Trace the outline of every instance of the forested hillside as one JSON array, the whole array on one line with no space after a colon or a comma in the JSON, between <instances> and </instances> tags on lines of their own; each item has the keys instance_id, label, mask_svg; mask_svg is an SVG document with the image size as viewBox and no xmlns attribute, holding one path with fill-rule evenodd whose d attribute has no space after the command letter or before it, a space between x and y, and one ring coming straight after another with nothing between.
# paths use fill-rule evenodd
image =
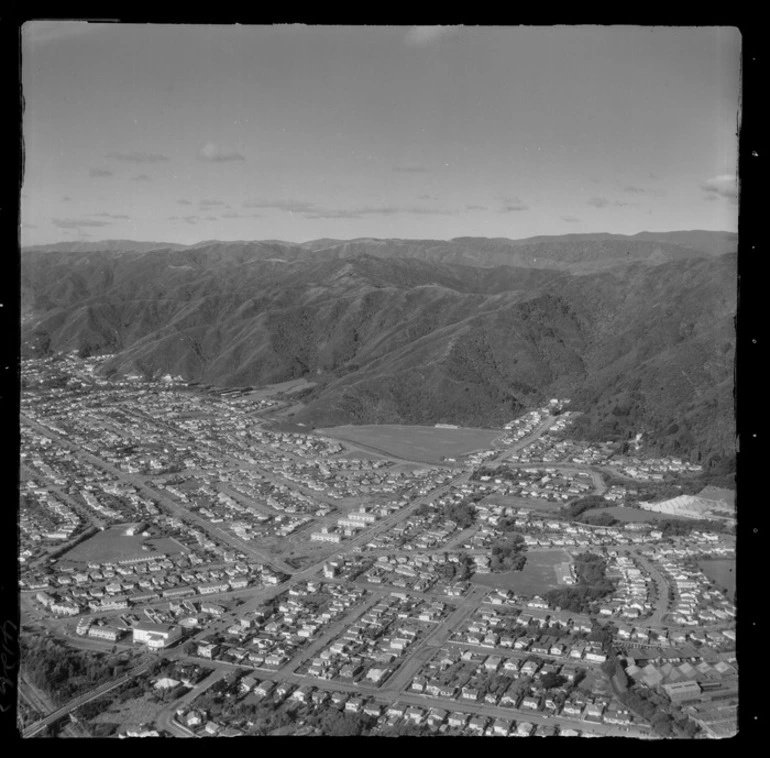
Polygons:
<instances>
[{"instance_id":1,"label":"forested hillside","mask_svg":"<svg viewBox=\"0 0 770 758\"><path fill-rule=\"evenodd\" d=\"M389 422L485 425L505 423L523 408L553 396L573 397L573 407L584 411L575 433L586 438L623 440L639 431L659 450L703 459L732 452L734 435L732 396L737 255L723 252L735 239L714 233L683 232L657 238L580 235L566 239L414 241L404 240L319 241L302 246L283 242L217 243L132 250L129 243L105 244L106 250L27 250L22 255L22 323L24 351L38 354L62 350L115 354L104 368L111 373L180 374L188 380L223 385L256 385L308 376L316 383L295 419L310 425Z\"/></svg>"}]
</instances>

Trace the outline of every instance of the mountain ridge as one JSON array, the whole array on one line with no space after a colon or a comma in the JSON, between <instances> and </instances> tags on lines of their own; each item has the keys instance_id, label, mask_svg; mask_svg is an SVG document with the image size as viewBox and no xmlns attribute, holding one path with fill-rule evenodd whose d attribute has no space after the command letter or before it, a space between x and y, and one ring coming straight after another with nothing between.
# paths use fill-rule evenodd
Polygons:
<instances>
[{"instance_id":1,"label":"mountain ridge","mask_svg":"<svg viewBox=\"0 0 770 758\"><path fill-rule=\"evenodd\" d=\"M220 386L258 385L305 377L316 383L295 419L313 427L347 423L449 423L498 425L546 397L567 395L584 414L576 427L584 436L620 439L640 431L661 449L702 458L729 455L733 447L732 366L738 256L716 252L725 241L718 236L698 243L701 249L683 247L682 241L694 244L691 232L674 243L651 239L538 241L515 245L507 241L354 241L313 250L278 241L219 243L138 251L28 251L22 258L22 340L27 354L44 354L61 350L115 354L104 367L109 372L169 373ZM524 265L535 251L542 266ZM506 254L514 246L527 255Z\"/></svg>"}]
</instances>

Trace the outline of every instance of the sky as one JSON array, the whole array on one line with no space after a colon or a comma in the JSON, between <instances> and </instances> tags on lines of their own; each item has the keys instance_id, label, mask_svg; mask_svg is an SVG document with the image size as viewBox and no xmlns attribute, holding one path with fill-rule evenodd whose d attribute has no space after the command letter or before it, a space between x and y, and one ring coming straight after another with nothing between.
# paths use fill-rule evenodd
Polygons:
<instances>
[{"instance_id":1,"label":"sky","mask_svg":"<svg viewBox=\"0 0 770 758\"><path fill-rule=\"evenodd\" d=\"M22 27L22 64L24 177L21 192L22 246L72 240L132 239L190 244L205 240L304 240L357 237L443 239L465 236L521 238L544 234L607 232L621 234L689 229L737 231L738 190L737 179L741 37L737 29L721 27L378 27L150 25L33 21Z\"/></svg>"}]
</instances>

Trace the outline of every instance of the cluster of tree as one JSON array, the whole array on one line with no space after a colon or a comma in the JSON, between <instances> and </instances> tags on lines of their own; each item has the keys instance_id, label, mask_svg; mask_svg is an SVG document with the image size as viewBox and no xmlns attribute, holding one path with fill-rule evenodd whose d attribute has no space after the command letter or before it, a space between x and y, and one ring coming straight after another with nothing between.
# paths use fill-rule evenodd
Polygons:
<instances>
[{"instance_id":1,"label":"cluster of tree","mask_svg":"<svg viewBox=\"0 0 770 758\"><path fill-rule=\"evenodd\" d=\"M472 576L472 562L470 557L466 553L462 553L458 562L447 561L437 566L435 570L440 577L446 581L467 581Z\"/></svg>"},{"instance_id":2,"label":"cluster of tree","mask_svg":"<svg viewBox=\"0 0 770 758\"><path fill-rule=\"evenodd\" d=\"M540 682L544 688L549 690L558 688L566 684L568 680L563 676L554 672L550 672L540 677Z\"/></svg>"},{"instance_id":3,"label":"cluster of tree","mask_svg":"<svg viewBox=\"0 0 770 758\"><path fill-rule=\"evenodd\" d=\"M466 502L464 503L453 503L446 507L444 511L444 516L448 519L453 521L462 529L468 528L474 524L476 512L474 506Z\"/></svg>"},{"instance_id":4,"label":"cluster of tree","mask_svg":"<svg viewBox=\"0 0 770 758\"><path fill-rule=\"evenodd\" d=\"M406 723L402 722L390 727L387 727L379 732L378 734L385 737L418 737L432 735L429 727L425 724L418 725L413 723Z\"/></svg>"},{"instance_id":5,"label":"cluster of tree","mask_svg":"<svg viewBox=\"0 0 770 758\"><path fill-rule=\"evenodd\" d=\"M591 632L588 633L587 638L590 641L599 642L605 650L609 649L613 640L613 624L609 624L605 626L601 626L597 625L592 628Z\"/></svg>"},{"instance_id":6,"label":"cluster of tree","mask_svg":"<svg viewBox=\"0 0 770 758\"><path fill-rule=\"evenodd\" d=\"M237 703L227 705L227 718L230 723L244 725L247 721L254 725L249 728L251 734L262 736L267 735L277 730L295 725L298 727L307 725L315 728L324 736L344 737L349 736L366 736L375 724L375 719L363 713L354 714L342 711L330 704L320 705L311 709L292 707L276 703L271 699L254 702L247 698ZM206 710L213 716L222 712L223 704L212 699L205 701L199 701L195 704Z\"/></svg>"},{"instance_id":7,"label":"cluster of tree","mask_svg":"<svg viewBox=\"0 0 770 758\"><path fill-rule=\"evenodd\" d=\"M591 612L596 603L604 597L607 593L593 587L585 586L573 586L549 590L544 596L548 603L556 607L573 612L586 614Z\"/></svg>"},{"instance_id":8,"label":"cluster of tree","mask_svg":"<svg viewBox=\"0 0 770 758\"><path fill-rule=\"evenodd\" d=\"M609 679L610 678L617 692L623 692L627 690L629 683L628 677L622 664L619 658L611 654L601 666L601 669Z\"/></svg>"},{"instance_id":9,"label":"cluster of tree","mask_svg":"<svg viewBox=\"0 0 770 758\"><path fill-rule=\"evenodd\" d=\"M590 495L581 498L570 504L565 506L561 510L561 514L570 519L576 519L584 513L589 510L607 507L610 503L601 496L594 495Z\"/></svg>"},{"instance_id":10,"label":"cluster of tree","mask_svg":"<svg viewBox=\"0 0 770 758\"><path fill-rule=\"evenodd\" d=\"M582 553L574 557L574 563L576 568L576 572L579 584L593 586L597 586L604 583L608 586L610 590L614 589L613 583L606 579L606 562L600 555L592 553Z\"/></svg>"},{"instance_id":11,"label":"cluster of tree","mask_svg":"<svg viewBox=\"0 0 770 758\"><path fill-rule=\"evenodd\" d=\"M578 519L582 523L593 526L610 527L618 525L620 521L606 511L595 514L585 514Z\"/></svg>"},{"instance_id":12,"label":"cluster of tree","mask_svg":"<svg viewBox=\"0 0 770 758\"><path fill-rule=\"evenodd\" d=\"M605 577L606 563L601 556L589 553L584 553L575 557L575 564L578 581L576 585L549 590L544 596L548 603L566 610L578 613L590 613L598 601L613 592L615 588L613 582Z\"/></svg>"},{"instance_id":13,"label":"cluster of tree","mask_svg":"<svg viewBox=\"0 0 770 758\"><path fill-rule=\"evenodd\" d=\"M338 710L334 705L317 709L306 718L304 722L319 729L322 735L335 737L356 736L366 736L374 725L375 719L363 713L350 713Z\"/></svg>"},{"instance_id":14,"label":"cluster of tree","mask_svg":"<svg viewBox=\"0 0 770 758\"><path fill-rule=\"evenodd\" d=\"M491 553L491 567L493 572L512 571L522 570L526 562L526 545L521 534L517 533L507 533L500 537L492 544Z\"/></svg>"},{"instance_id":15,"label":"cluster of tree","mask_svg":"<svg viewBox=\"0 0 770 758\"><path fill-rule=\"evenodd\" d=\"M66 702L81 692L86 691L120 675L130 665L129 661L104 654L96 654L72 649L52 638L42 638L38 636L25 636L20 639L22 665L31 682L49 695L58 705Z\"/></svg>"}]
</instances>

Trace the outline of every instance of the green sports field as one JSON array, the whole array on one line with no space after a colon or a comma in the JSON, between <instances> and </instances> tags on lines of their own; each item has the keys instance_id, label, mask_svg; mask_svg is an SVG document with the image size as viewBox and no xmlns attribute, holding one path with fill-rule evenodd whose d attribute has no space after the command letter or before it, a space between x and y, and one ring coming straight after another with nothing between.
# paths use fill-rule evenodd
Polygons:
<instances>
[{"instance_id":1,"label":"green sports field","mask_svg":"<svg viewBox=\"0 0 770 758\"><path fill-rule=\"evenodd\" d=\"M477 584L502 589L509 589L517 593L528 595L542 594L548 590L557 588L561 586L557 577L557 568L560 564L572 562L571 556L565 550L530 550L526 552L527 561L522 571L484 574L476 574L471 581Z\"/></svg>"},{"instance_id":2,"label":"green sports field","mask_svg":"<svg viewBox=\"0 0 770 758\"><path fill-rule=\"evenodd\" d=\"M343 441L348 441L365 449L407 460L431 463L437 463L450 458L457 458L472 452L490 448L494 440L502 434L501 430L463 428L451 429L422 426L388 425L369 425L367 426L344 426L314 430L319 435Z\"/></svg>"}]
</instances>

